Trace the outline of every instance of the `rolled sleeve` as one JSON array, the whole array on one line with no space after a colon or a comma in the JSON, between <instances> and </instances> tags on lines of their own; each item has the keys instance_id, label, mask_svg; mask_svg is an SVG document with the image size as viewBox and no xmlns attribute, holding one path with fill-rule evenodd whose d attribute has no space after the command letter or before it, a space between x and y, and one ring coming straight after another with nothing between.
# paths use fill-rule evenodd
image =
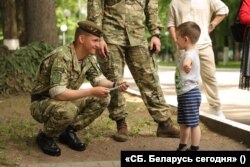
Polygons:
<instances>
[{"instance_id":1,"label":"rolled sleeve","mask_svg":"<svg viewBox=\"0 0 250 167\"><path fill-rule=\"evenodd\" d=\"M95 78L94 77L93 86L99 86L102 80L107 80L105 76L103 75L101 75L99 76Z\"/></svg>"},{"instance_id":2,"label":"rolled sleeve","mask_svg":"<svg viewBox=\"0 0 250 167\"><path fill-rule=\"evenodd\" d=\"M175 20L174 10L171 4L169 6L168 16L167 19L168 20L167 23L167 28L171 27L175 27L176 26L175 22L176 18Z\"/></svg>"},{"instance_id":3,"label":"rolled sleeve","mask_svg":"<svg viewBox=\"0 0 250 167\"><path fill-rule=\"evenodd\" d=\"M215 12L216 15L228 15L229 11L229 10L225 3L220 0L213 0L212 3L212 7Z\"/></svg>"},{"instance_id":4,"label":"rolled sleeve","mask_svg":"<svg viewBox=\"0 0 250 167\"><path fill-rule=\"evenodd\" d=\"M52 88L49 90L50 97L53 98L58 95L65 91L66 90L66 86L56 86Z\"/></svg>"}]
</instances>

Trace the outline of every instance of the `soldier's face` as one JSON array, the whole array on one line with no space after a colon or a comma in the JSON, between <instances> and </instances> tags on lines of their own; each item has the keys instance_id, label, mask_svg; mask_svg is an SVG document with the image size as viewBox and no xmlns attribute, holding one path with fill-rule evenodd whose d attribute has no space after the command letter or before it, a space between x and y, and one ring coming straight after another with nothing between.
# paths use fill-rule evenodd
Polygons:
<instances>
[{"instance_id":1,"label":"soldier's face","mask_svg":"<svg viewBox=\"0 0 250 167\"><path fill-rule=\"evenodd\" d=\"M99 47L100 42L100 38L96 36L92 35L87 35L89 36L85 36L85 38L83 46L85 48L86 52L88 52L90 54L95 54L97 50Z\"/></svg>"}]
</instances>

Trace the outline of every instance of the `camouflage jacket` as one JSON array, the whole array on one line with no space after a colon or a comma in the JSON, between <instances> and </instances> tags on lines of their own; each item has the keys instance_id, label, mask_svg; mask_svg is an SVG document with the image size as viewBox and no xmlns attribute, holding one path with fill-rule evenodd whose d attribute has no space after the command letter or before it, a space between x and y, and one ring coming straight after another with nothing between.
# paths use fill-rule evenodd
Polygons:
<instances>
[{"instance_id":1,"label":"camouflage jacket","mask_svg":"<svg viewBox=\"0 0 250 167\"><path fill-rule=\"evenodd\" d=\"M63 46L59 47L46 56L42 61L38 69L32 90L32 94L40 94L48 96L49 90L56 87L63 87L76 90L81 86L85 79L85 78L90 81L92 85L95 85L96 79L102 75L96 62L95 57L91 56L84 59L81 66L79 63L76 55L75 50L73 45L69 45L67 46Z\"/></svg>"},{"instance_id":2,"label":"camouflage jacket","mask_svg":"<svg viewBox=\"0 0 250 167\"><path fill-rule=\"evenodd\" d=\"M117 44L123 46L135 46L148 44L147 43L145 31L147 27L151 35L160 34L160 32L162 27L159 20L158 15L158 0L88 0L88 19L94 22L102 27L104 32L104 40L108 43Z\"/></svg>"}]
</instances>

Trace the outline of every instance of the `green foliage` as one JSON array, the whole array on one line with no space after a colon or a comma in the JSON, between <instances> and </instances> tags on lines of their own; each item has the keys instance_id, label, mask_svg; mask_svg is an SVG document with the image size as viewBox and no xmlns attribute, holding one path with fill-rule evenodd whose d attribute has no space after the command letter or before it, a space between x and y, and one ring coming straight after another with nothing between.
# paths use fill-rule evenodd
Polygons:
<instances>
[{"instance_id":1,"label":"green foliage","mask_svg":"<svg viewBox=\"0 0 250 167\"><path fill-rule=\"evenodd\" d=\"M240 61L230 61L226 64L222 63L224 62L220 62L215 66L218 68L225 68L232 69L230 68L236 69L240 69L241 63Z\"/></svg>"},{"instance_id":2,"label":"green foliage","mask_svg":"<svg viewBox=\"0 0 250 167\"><path fill-rule=\"evenodd\" d=\"M66 0L56 0L56 8L57 24L58 34L62 34L61 29L60 31L60 26L63 24L67 25L68 29L66 33L66 43L69 43L73 41L73 40L75 29L77 26L77 22L86 18L86 10L87 12L86 6L87 0L70 1ZM70 11L70 15L68 18L64 16L64 13L65 9Z\"/></svg>"},{"instance_id":3,"label":"green foliage","mask_svg":"<svg viewBox=\"0 0 250 167\"><path fill-rule=\"evenodd\" d=\"M20 92L30 92L33 79L34 79L37 68L42 58L48 53L53 50L53 47L43 42L35 42L14 52L8 51L9 50L3 48L1 49L0 50L2 56L0 56L0 94L16 94Z\"/></svg>"},{"instance_id":4,"label":"green foliage","mask_svg":"<svg viewBox=\"0 0 250 167\"><path fill-rule=\"evenodd\" d=\"M160 37L161 43L161 52L158 54L164 57L164 59L168 59L168 60L173 57L173 53L174 54L176 49L174 44L171 39L168 33L167 26L168 7L168 6L171 1L172 0L159 0L159 17L163 26L163 28L161 32L161 39Z\"/></svg>"}]
</instances>

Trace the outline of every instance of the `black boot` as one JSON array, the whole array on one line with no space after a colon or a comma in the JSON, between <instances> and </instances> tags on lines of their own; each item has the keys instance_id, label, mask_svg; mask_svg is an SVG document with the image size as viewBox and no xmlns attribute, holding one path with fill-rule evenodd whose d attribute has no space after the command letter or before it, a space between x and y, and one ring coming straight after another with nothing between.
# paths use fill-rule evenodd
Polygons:
<instances>
[{"instance_id":1,"label":"black boot","mask_svg":"<svg viewBox=\"0 0 250 167\"><path fill-rule=\"evenodd\" d=\"M59 136L58 140L63 144L67 145L72 149L78 151L83 151L87 148L86 147L85 143L82 143L79 139L75 133L76 130L73 127L69 126L68 126L66 130Z\"/></svg>"},{"instance_id":2,"label":"black boot","mask_svg":"<svg viewBox=\"0 0 250 167\"><path fill-rule=\"evenodd\" d=\"M53 138L49 137L47 137L44 133L40 132L39 131L38 137L37 135L36 141L38 145L44 153L50 155L55 156L59 156L61 155L61 151L59 147L56 144Z\"/></svg>"}]
</instances>

